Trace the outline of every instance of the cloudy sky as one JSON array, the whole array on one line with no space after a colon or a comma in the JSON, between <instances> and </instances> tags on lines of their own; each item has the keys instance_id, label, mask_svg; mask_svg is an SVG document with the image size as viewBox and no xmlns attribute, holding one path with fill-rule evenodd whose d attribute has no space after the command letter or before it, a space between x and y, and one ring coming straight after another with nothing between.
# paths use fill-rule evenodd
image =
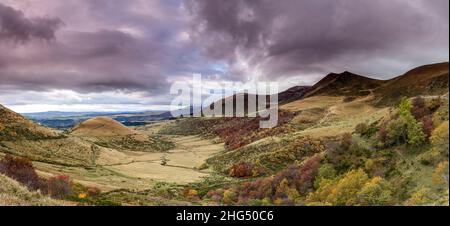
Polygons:
<instances>
[{"instance_id":1,"label":"cloudy sky","mask_svg":"<svg viewBox=\"0 0 450 226\"><path fill-rule=\"evenodd\" d=\"M187 81L195 73L200 73L210 82L230 81L248 83L255 81L280 81L281 89L296 85L310 85L330 72L341 72L347 70L374 78L387 79L399 75L416 66L445 61L449 59L449 0L235 0L231 1L207 0L41 0L0 0L0 103L19 112L32 112L56 110L69 111L109 111L167 109L174 96L169 95L170 85L175 81Z\"/></svg>"}]
</instances>

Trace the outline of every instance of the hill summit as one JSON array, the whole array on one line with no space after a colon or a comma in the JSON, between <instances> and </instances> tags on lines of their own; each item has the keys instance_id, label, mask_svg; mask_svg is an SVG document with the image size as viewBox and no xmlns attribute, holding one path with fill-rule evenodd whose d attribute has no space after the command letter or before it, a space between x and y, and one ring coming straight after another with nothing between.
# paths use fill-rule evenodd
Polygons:
<instances>
[{"instance_id":1,"label":"hill summit","mask_svg":"<svg viewBox=\"0 0 450 226\"><path fill-rule=\"evenodd\" d=\"M342 95L347 96L365 96L371 93L371 89L372 90L378 87L384 83L384 81L370 78L346 71L338 74L334 73L329 74L314 85L310 89L305 95L305 97L316 95L323 95L338 96Z\"/></svg>"},{"instance_id":2,"label":"hill summit","mask_svg":"<svg viewBox=\"0 0 450 226\"><path fill-rule=\"evenodd\" d=\"M81 138L103 147L117 149L115 150L138 151L143 151L148 152L161 150L165 150L172 147L170 142L165 142L158 137L146 135L145 133L132 129L109 117L102 116L89 119L80 123L71 130L71 135Z\"/></svg>"},{"instance_id":3,"label":"hill summit","mask_svg":"<svg viewBox=\"0 0 450 226\"><path fill-rule=\"evenodd\" d=\"M125 126L119 122L111 118L102 116L103 117L98 117L87 120L82 122L76 126L72 129L72 135L85 136L102 137L123 136L127 136L132 135L137 133L137 132Z\"/></svg>"}]
</instances>

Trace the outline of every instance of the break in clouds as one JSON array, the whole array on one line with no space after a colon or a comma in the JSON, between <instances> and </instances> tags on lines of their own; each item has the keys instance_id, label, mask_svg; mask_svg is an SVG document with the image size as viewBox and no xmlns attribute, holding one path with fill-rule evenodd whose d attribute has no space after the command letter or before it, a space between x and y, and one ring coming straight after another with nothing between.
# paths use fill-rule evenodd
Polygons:
<instances>
[{"instance_id":1,"label":"break in clouds","mask_svg":"<svg viewBox=\"0 0 450 226\"><path fill-rule=\"evenodd\" d=\"M0 103L20 111L45 111L64 103L76 107L69 110L87 110L106 105L112 109L123 110L141 109L169 105L172 97L168 95L171 82L188 79L194 73L199 73L214 81L279 81L284 89L290 86L311 84L330 72L352 71L367 76L384 79L396 76L415 66L448 60L449 4L447 0L378 0L374 1L348 0L242 0L230 1L208 0L171 0L167 1L135 0L131 1L111 0L57 0L35 1L0 0Z\"/></svg>"}]
</instances>

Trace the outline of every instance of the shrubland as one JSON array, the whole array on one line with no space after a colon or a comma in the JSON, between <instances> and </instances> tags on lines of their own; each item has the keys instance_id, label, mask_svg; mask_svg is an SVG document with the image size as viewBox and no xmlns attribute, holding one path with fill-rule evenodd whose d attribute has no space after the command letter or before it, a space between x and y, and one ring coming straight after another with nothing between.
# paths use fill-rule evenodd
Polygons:
<instances>
[{"instance_id":1,"label":"shrubland","mask_svg":"<svg viewBox=\"0 0 450 226\"><path fill-rule=\"evenodd\" d=\"M299 136L268 138L267 142L262 141L226 152L207 160L217 170L237 178L236 181L213 187L205 193L198 194L203 201L226 205L430 205L448 205L448 175L449 171L448 156L448 112L443 108L448 108L446 101L439 98L425 99L419 98L403 99L395 109L383 119L370 124L362 123L358 124L352 133L345 133L339 137L323 138L315 138ZM262 169L263 174L253 174L255 168Z\"/></svg>"}]
</instances>

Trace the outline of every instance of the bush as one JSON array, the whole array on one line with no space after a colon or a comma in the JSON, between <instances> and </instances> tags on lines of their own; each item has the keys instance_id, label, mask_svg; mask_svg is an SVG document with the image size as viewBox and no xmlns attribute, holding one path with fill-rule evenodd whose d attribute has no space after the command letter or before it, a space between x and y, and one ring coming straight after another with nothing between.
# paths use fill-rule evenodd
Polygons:
<instances>
[{"instance_id":1,"label":"bush","mask_svg":"<svg viewBox=\"0 0 450 226\"><path fill-rule=\"evenodd\" d=\"M445 121L435 129L432 133L430 139L434 149L443 156L444 156L448 157L449 153L449 121Z\"/></svg>"},{"instance_id":2,"label":"bush","mask_svg":"<svg viewBox=\"0 0 450 226\"><path fill-rule=\"evenodd\" d=\"M440 108L443 103L441 98L439 97L437 98L435 98L431 99L428 105L428 109L433 112L434 112Z\"/></svg>"},{"instance_id":3,"label":"bush","mask_svg":"<svg viewBox=\"0 0 450 226\"><path fill-rule=\"evenodd\" d=\"M446 185L448 188L449 182L449 163L448 161L444 161L438 164L438 165L433 172L432 176L432 180L433 184L438 185Z\"/></svg>"},{"instance_id":4,"label":"bush","mask_svg":"<svg viewBox=\"0 0 450 226\"><path fill-rule=\"evenodd\" d=\"M433 201L432 197L430 196L431 192L432 191L428 188L421 188L411 196L411 197L407 202L408 205L419 206L423 206L432 205Z\"/></svg>"},{"instance_id":5,"label":"bush","mask_svg":"<svg viewBox=\"0 0 450 226\"><path fill-rule=\"evenodd\" d=\"M227 189L229 190L224 191L223 196L223 202L228 205L230 205L237 201L237 196L236 192L231 189Z\"/></svg>"},{"instance_id":6,"label":"bush","mask_svg":"<svg viewBox=\"0 0 450 226\"><path fill-rule=\"evenodd\" d=\"M51 197L54 198L62 199L68 197L72 190L72 183L71 179L67 176L63 175L58 175L60 176L55 176L48 179L47 183L48 187L48 192Z\"/></svg>"},{"instance_id":7,"label":"bush","mask_svg":"<svg viewBox=\"0 0 450 226\"><path fill-rule=\"evenodd\" d=\"M264 179L260 179L250 182L246 182L240 185L236 190L237 190L239 194L238 195L239 203L246 203L248 200L253 199L262 199L260 200L267 198L270 200L273 194L274 187L273 189L272 184L272 178L262 178Z\"/></svg>"},{"instance_id":8,"label":"bush","mask_svg":"<svg viewBox=\"0 0 450 226\"><path fill-rule=\"evenodd\" d=\"M387 205L392 199L392 194L391 189L389 183L380 177L374 177L366 183L358 193L358 196L360 200L360 204L365 205L376 206Z\"/></svg>"},{"instance_id":9,"label":"bush","mask_svg":"<svg viewBox=\"0 0 450 226\"><path fill-rule=\"evenodd\" d=\"M234 177L240 177L238 178L247 177L254 177L258 176L262 173L261 170L257 169L254 164L243 162L239 162L241 163L234 164L229 170L229 176Z\"/></svg>"},{"instance_id":10,"label":"bush","mask_svg":"<svg viewBox=\"0 0 450 226\"><path fill-rule=\"evenodd\" d=\"M359 123L355 128L355 133L362 135L362 136L366 134L369 128L367 124L365 123Z\"/></svg>"},{"instance_id":11,"label":"bush","mask_svg":"<svg viewBox=\"0 0 450 226\"><path fill-rule=\"evenodd\" d=\"M422 128L422 125L414 121L415 122L409 122L408 127L407 134L408 140L408 144L416 147L421 145L425 142L426 138Z\"/></svg>"},{"instance_id":12,"label":"bush","mask_svg":"<svg viewBox=\"0 0 450 226\"><path fill-rule=\"evenodd\" d=\"M272 183L272 187L276 188L285 178L289 183L289 187L295 187L300 194L305 194L312 189L314 184L314 180L318 172L322 158L318 154L305 160L301 166L293 165L275 175Z\"/></svg>"},{"instance_id":13,"label":"bush","mask_svg":"<svg viewBox=\"0 0 450 226\"><path fill-rule=\"evenodd\" d=\"M422 124L417 122L411 113L412 105L410 99L403 99L397 109L398 117L392 118L386 123L380 127L380 139L386 146L397 145L401 144L406 143L413 146L419 146L423 144L426 140L426 136L423 131Z\"/></svg>"},{"instance_id":14,"label":"bush","mask_svg":"<svg viewBox=\"0 0 450 226\"><path fill-rule=\"evenodd\" d=\"M87 191L87 193L89 197L93 197L93 198L97 197L101 194L101 190L99 188L95 187L89 187Z\"/></svg>"},{"instance_id":15,"label":"bush","mask_svg":"<svg viewBox=\"0 0 450 226\"><path fill-rule=\"evenodd\" d=\"M408 126L407 121L402 117L400 117L396 119L389 122L386 128L386 134L385 143L387 146L396 145L402 144L407 142L407 128Z\"/></svg>"},{"instance_id":16,"label":"bush","mask_svg":"<svg viewBox=\"0 0 450 226\"><path fill-rule=\"evenodd\" d=\"M345 151L349 150L349 149L352 144L352 135L349 133L344 133L341 138L340 144L343 150Z\"/></svg>"},{"instance_id":17,"label":"bush","mask_svg":"<svg viewBox=\"0 0 450 226\"><path fill-rule=\"evenodd\" d=\"M32 190L36 190L40 189L41 191L45 193L44 184L43 180L39 178L30 160L20 157L14 157L10 155L6 155L0 162L0 172L13 179L16 180L27 187L28 189Z\"/></svg>"},{"instance_id":18,"label":"bush","mask_svg":"<svg viewBox=\"0 0 450 226\"><path fill-rule=\"evenodd\" d=\"M422 129L427 138L431 136L432 132L434 129L434 124L431 116L430 115L426 115L428 116L424 116L420 121L422 126Z\"/></svg>"},{"instance_id":19,"label":"bush","mask_svg":"<svg viewBox=\"0 0 450 226\"><path fill-rule=\"evenodd\" d=\"M431 115L431 113L428 107L427 107L424 99L420 97L418 97L413 100L411 109L411 113L417 121L420 121L423 117Z\"/></svg>"},{"instance_id":20,"label":"bush","mask_svg":"<svg viewBox=\"0 0 450 226\"><path fill-rule=\"evenodd\" d=\"M290 201L294 201L300 197L300 195L296 189L297 188L291 188L289 185L289 183L285 177L276 188L275 195L275 199L289 199Z\"/></svg>"},{"instance_id":21,"label":"bush","mask_svg":"<svg viewBox=\"0 0 450 226\"><path fill-rule=\"evenodd\" d=\"M322 164L319 169L318 173L315 179L314 184L315 188L318 188L320 184L321 181L325 179L330 180L335 179L337 173L332 164L331 164L325 163L327 164Z\"/></svg>"},{"instance_id":22,"label":"bush","mask_svg":"<svg viewBox=\"0 0 450 226\"><path fill-rule=\"evenodd\" d=\"M329 203L333 205L353 205L362 204L358 198L358 194L364 186L369 180L368 176L363 170L359 169L360 170L353 170L347 173L341 178L337 180L323 180L320 184L319 188L314 192L309 195L307 201L312 202Z\"/></svg>"}]
</instances>

